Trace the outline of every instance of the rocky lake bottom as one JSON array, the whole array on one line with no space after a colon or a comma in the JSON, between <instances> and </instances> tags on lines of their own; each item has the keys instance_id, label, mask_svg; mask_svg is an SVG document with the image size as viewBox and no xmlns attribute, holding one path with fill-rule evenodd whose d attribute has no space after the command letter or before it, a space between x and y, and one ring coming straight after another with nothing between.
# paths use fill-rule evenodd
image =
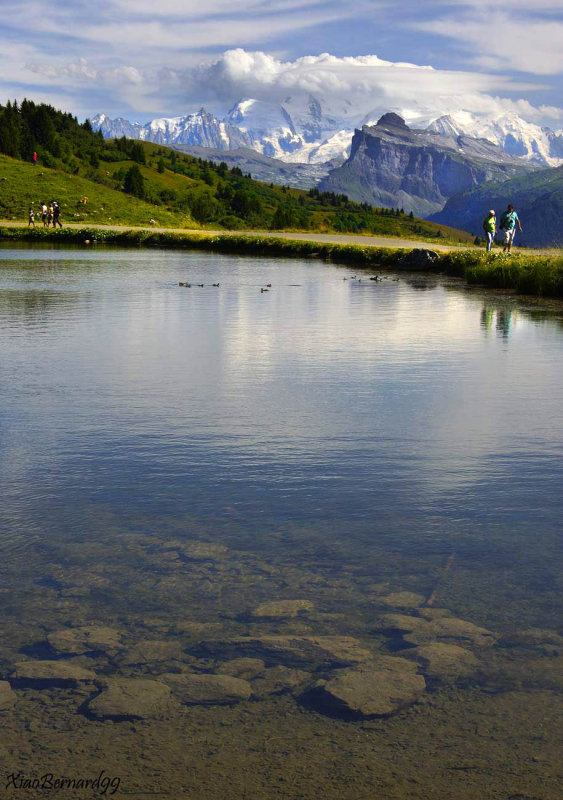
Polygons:
<instances>
[{"instance_id":1,"label":"rocky lake bottom","mask_svg":"<svg viewBox=\"0 0 563 800\"><path fill-rule=\"evenodd\" d=\"M86 545L67 543L52 551L40 580L22 574L15 594L4 592L0 701L3 731L1 752L9 774L96 777L100 771L121 781L116 795L209 798L371 797L406 798L541 798L557 800L561 784L561 714L563 710L563 639L554 629L529 626L502 627L495 608L488 626L467 609L457 612L471 576L451 557L434 571L435 584L421 594L416 576L374 582L361 566L341 564L338 570L316 567L313 558L297 566L186 535L169 538L123 533L108 551L107 541Z\"/></svg>"},{"instance_id":2,"label":"rocky lake bottom","mask_svg":"<svg viewBox=\"0 0 563 800\"><path fill-rule=\"evenodd\" d=\"M560 800L563 781L563 660L561 544L561 308L540 309L500 294L461 290L452 282L392 275L370 285L344 267L183 253L44 251L0 251L0 333L5 344L0 370L2 421L0 576L0 760L3 797L85 799L105 796L205 800ZM184 278L221 285L188 292L177 285ZM273 290L261 295L256 269Z\"/></svg>"}]
</instances>

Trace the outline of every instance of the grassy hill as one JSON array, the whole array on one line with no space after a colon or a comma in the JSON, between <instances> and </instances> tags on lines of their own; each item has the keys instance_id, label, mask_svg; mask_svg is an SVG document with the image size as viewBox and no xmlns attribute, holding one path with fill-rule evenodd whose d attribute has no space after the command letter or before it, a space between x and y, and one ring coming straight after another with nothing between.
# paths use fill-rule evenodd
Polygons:
<instances>
[{"instance_id":1,"label":"grassy hill","mask_svg":"<svg viewBox=\"0 0 563 800\"><path fill-rule=\"evenodd\" d=\"M438 224L417 219L390 209L375 209L348 201L342 197L261 183L232 170L221 171L220 165L208 164L190 156L178 155L173 150L143 142L146 164L139 164L125 156L119 160L103 163L95 170L88 166L81 167L76 174L32 164L0 155L0 218L9 221L26 221L30 204L38 214L41 203L56 200L61 205L63 222L145 226L153 219L161 227L207 229L222 228L240 230L266 229L350 232L458 243L471 243L473 236ZM144 200L123 191L124 177L135 164L143 178ZM89 198L86 205L80 203L83 197Z\"/></svg>"},{"instance_id":2,"label":"grassy hill","mask_svg":"<svg viewBox=\"0 0 563 800\"><path fill-rule=\"evenodd\" d=\"M420 220L397 209L374 208L369 205L352 202L344 195L312 189L308 191L256 181L238 167L229 168L226 163L215 163L151 143L122 139L108 141L92 131L88 122L81 125L73 117L46 106L24 101L20 107L9 105L0 109L0 192L0 219L26 221L30 204L37 212L41 203L55 200L61 205L63 222L145 226L153 220L161 227L244 230L305 230L376 235L466 244L472 241L471 235L436 223ZM39 156L37 166L30 163L33 151ZM83 197L89 198L86 206L80 202Z\"/></svg>"},{"instance_id":3,"label":"grassy hill","mask_svg":"<svg viewBox=\"0 0 563 800\"><path fill-rule=\"evenodd\" d=\"M482 235L482 221L489 209L496 209L498 221L509 202L514 205L519 215L524 232L517 235L516 241L521 245L536 247L563 247L563 227L561 223L563 216L563 166L560 167L544 169L524 177L515 178L502 182L490 182L472 191L455 196L449 200L443 210L431 218L443 224L456 225L476 234Z\"/></svg>"},{"instance_id":4,"label":"grassy hill","mask_svg":"<svg viewBox=\"0 0 563 800\"><path fill-rule=\"evenodd\" d=\"M92 181L82 176L37 166L0 155L0 217L5 220L26 221L29 207L33 205L36 215L36 224L41 224L38 214L41 204L56 200L62 208L62 222L79 222L114 225L119 224L136 226L149 225L152 218L164 227L199 227L186 212L173 212L163 207L156 207L150 203L118 190ZM85 197L89 198L86 206L80 201Z\"/></svg>"}]
</instances>

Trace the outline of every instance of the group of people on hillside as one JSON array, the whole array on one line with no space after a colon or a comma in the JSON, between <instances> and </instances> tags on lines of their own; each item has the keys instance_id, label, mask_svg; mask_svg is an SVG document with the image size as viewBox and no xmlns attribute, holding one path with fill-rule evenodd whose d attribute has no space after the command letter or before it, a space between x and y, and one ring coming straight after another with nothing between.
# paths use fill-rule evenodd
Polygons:
<instances>
[{"instance_id":1,"label":"group of people on hillside","mask_svg":"<svg viewBox=\"0 0 563 800\"><path fill-rule=\"evenodd\" d=\"M40 214L43 226L47 228L52 225L55 229L58 225L61 229L63 226L60 219L61 210L59 205L56 201L52 201L48 206L43 202L41 205ZM28 227L35 227L35 210L30 206L28 214Z\"/></svg>"},{"instance_id":2,"label":"group of people on hillside","mask_svg":"<svg viewBox=\"0 0 563 800\"><path fill-rule=\"evenodd\" d=\"M503 233L503 252L511 253L511 248L513 243L517 226L520 233L522 233L522 229L518 215L512 204L509 204L506 211L502 215L500 221L500 229ZM490 252L497 233L497 224L495 210L490 210L482 225L486 235L486 246L487 252Z\"/></svg>"}]
</instances>

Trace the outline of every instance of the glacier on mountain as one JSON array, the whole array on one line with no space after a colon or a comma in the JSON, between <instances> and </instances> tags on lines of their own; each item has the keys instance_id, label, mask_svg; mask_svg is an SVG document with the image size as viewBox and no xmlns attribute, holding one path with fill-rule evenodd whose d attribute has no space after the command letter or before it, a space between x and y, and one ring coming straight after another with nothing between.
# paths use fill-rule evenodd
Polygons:
<instances>
[{"instance_id":1,"label":"glacier on mountain","mask_svg":"<svg viewBox=\"0 0 563 800\"><path fill-rule=\"evenodd\" d=\"M501 147L507 153L547 166L557 166L563 163L563 131L556 131L528 122L515 113L511 113L493 117L481 117L466 111L460 111L437 118L426 129L442 135L456 135L464 134L476 138L486 139Z\"/></svg>"},{"instance_id":2,"label":"glacier on mountain","mask_svg":"<svg viewBox=\"0 0 563 800\"><path fill-rule=\"evenodd\" d=\"M374 123L384 110L376 109L360 115L348 101L297 93L286 97L281 103L248 98L240 99L222 120L204 109L181 117L156 119L144 125L130 122L122 118L111 119L102 113L91 119L93 129L102 131L105 138L125 136L172 146L177 144L210 147L226 151L248 147L264 155L292 163L320 164L335 159L342 160L349 156L354 130ZM563 163L563 131L554 131L527 121L514 113L491 116L479 115L461 110L434 119L420 109L398 110L411 126L423 127L427 132L454 137L463 135L492 142L508 153L545 166L557 166Z\"/></svg>"}]
</instances>

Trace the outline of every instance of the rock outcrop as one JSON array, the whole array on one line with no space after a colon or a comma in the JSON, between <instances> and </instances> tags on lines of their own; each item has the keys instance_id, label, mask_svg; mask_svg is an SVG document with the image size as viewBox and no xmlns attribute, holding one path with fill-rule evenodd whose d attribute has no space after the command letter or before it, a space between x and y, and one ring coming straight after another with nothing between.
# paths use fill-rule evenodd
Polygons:
<instances>
[{"instance_id":1,"label":"rock outcrop","mask_svg":"<svg viewBox=\"0 0 563 800\"><path fill-rule=\"evenodd\" d=\"M87 713L99 719L112 719L116 720L149 718L159 716L167 712L172 704L171 690L164 682L153 680L119 678L108 679L102 691L87 704Z\"/></svg>"},{"instance_id":2,"label":"rock outcrop","mask_svg":"<svg viewBox=\"0 0 563 800\"><path fill-rule=\"evenodd\" d=\"M258 618L287 618L295 617L308 611L313 610L314 606L312 602L307 600L295 599L297 600L282 600L267 602L260 605L252 611L252 616Z\"/></svg>"},{"instance_id":3,"label":"rock outcrop","mask_svg":"<svg viewBox=\"0 0 563 800\"><path fill-rule=\"evenodd\" d=\"M263 660L267 666L281 665L298 669L336 668L353 665L372 658L372 654L356 638L343 636L279 636L267 635L254 637L235 637L230 639L212 640L201 643L198 649L202 655L220 660L245 657Z\"/></svg>"},{"instance_id":4,"label":"rock outcrop","mask_svg":"<svg viewBox=\"0 0 563 800\"><path fill-rule=\"evenodd\" d=\"M230 705L250 698L251 691L250 684L241 678L220 674L169 673L159 676L159 680L166 684L179 701L187 705Z\"/></svg>"},{"instance_id":5,"label":"rock outcrop","mask_svg":"<svg viewBox=\"0 0 563 800\"><path fill-rule=\"evenodd\" d=\"M72 654L76 655L94 652L112 653L122 648L122 640L119 632L113 628L92 625L61 629L52 633L47 636L48 643L54 651L60 654Z\"/></svg>"},{"instance_id":6,"label":"rock outcrop","mask_svg":"<svg viewBox=\"0 0 563 800\"><path fill-rule=\"evenodd\" d=\"M404 208L407 212L412 211L418 216L426 217L442 209L448 199L457 193L470 190L490 180L506 179L529 172L536 167L509 154L490 142L465 136L410 129L397 114L384 114L375 126L367 126L355 131L349 158L342 166L331 171L319 185L319 189L346 194L355 200L383 207Z\"/></svg>"},{"instance_id":7,"label":"rock outcrop","mask_svg":"<svg viewBox=\"0 0 563 800\"><path fill-rule=\"evenodd\" d=\"M80 683L96 681L97 676L95 672L75 664L70 661L31 660L16 663L10 680L16 686L27 686L39 688L55 687L74 687Z\"/></svg>"},{"instance_id":8,"label":"rock outcrop","mask_svg":"<svg viewBox=\"0 0 563 800\"><path fill-rule=\"evenodd\" d=\"M401 657L382 657L376 660L351 668L339 671L328 681L322 682L305 698L320 710L343 717L361 717L365 718L388 716L417 701L424 691L426 684L423 676L417 673L417 665Z\"/></svg>"},{"instance_id":9,"label":"rock outcrop","mask_svg":"<svg viewBox=\"0 0 563 800\"><path fill-rule=\"evenodd\" d=\"M5 712L11 710L14 705L16 701L16 695L12 690L9 682L5 681L0 681L0 712Z\"/></svg>"}]
</instances>

